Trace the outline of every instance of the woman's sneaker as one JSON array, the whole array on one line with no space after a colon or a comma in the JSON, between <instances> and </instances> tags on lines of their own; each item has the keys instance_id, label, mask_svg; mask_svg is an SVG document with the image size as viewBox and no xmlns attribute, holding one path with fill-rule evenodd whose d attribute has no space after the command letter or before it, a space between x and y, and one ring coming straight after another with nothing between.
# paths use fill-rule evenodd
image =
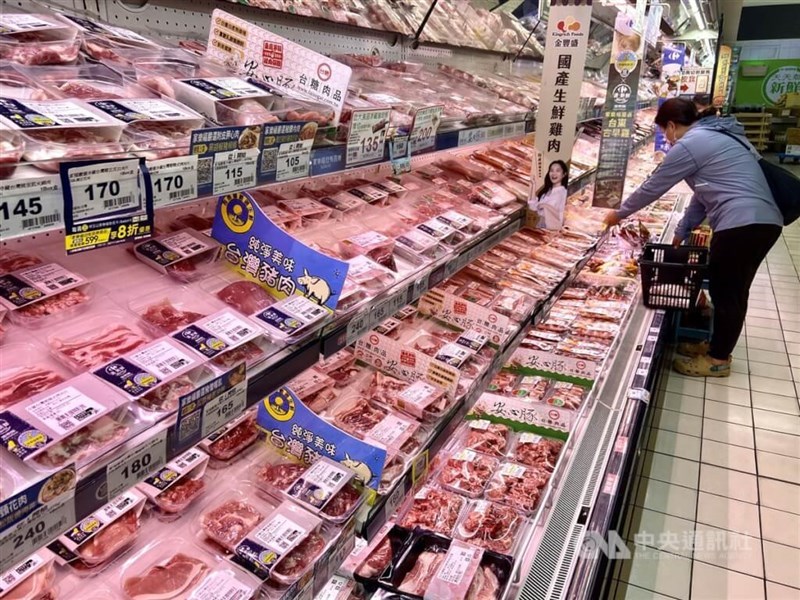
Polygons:
<instances>
[{"instance_id":1,"label":"woman's sneaker","mask_svg":"<svg viewBox=\"0 0 800 600\"><path fill-rule=\"evenodd\" d=\"M700 342L687 342L679 344L677 348L677 353L687 357L694 357L707 355L710 348L710 345L708 341L702 341Z\"/></svg>"}]
</instances>

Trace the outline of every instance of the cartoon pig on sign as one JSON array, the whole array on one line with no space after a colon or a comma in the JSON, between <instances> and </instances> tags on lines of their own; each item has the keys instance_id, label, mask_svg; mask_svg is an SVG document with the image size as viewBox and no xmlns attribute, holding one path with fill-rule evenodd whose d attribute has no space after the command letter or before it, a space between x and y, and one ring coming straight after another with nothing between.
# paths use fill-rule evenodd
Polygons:
<instances>
[{"instance_id":1,"label":"cartoon pig on sign","mask_svg":"<svg viewBox=\"0 0 800 600\"><path fill-rule=\"evenodd\" d=\"M324 305L328 300L332 294L329 284L323 279L319 277L310 275L306 269L304 269L304 274L297 279L298 284L306 288L305 298L316 302L320 305Z\"/></svg>"}]
</instances>

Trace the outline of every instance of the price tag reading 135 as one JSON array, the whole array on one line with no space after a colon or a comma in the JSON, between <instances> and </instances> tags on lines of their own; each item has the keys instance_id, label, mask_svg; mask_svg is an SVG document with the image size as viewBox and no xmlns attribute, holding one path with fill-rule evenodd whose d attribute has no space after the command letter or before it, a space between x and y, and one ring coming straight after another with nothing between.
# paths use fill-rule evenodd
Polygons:
<instances>
[{"instance_id":1,"label":"price tag reading 135","mask_svg":"<svg viewBox=\"0 0 800 600\"><path fill-rule=\"evenodd\" d=\"M379 160L383 159L386 133L389 122L390 108L375 110L359 110L353 111L350 125L346 156L346 164L350 166Z\"/></svg>"},{"instance_id":2,"label":"price tag reading 135","mask_svg":"<svg viewBox=\"0 0 800 600\"><path fill-rule=\"evenodd\" d=\"M72 221L77 221L124 211L129 211L141 208L142 201L139 190L140 159L129 159L131 160L110 161L70 168L68 174L72 203Z\"/></svg>"}]
</instances>

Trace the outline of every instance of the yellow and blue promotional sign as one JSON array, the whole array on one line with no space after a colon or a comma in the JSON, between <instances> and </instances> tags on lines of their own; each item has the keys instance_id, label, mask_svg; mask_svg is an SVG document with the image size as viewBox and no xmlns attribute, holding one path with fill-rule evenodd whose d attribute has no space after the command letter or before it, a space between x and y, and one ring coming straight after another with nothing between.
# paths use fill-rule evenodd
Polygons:
<instances>
[{"instance_id":1,"label":"yellow and blue promotional sign","mask_svg":"<svg viewBox=\"0 0 800 600\"><path fill-rule=\"evenodd\" d=\"M332 258L307 246L294 238L276 225L267 217L249 194L245 192L233 192L219 197L211 235L224 246L226 259L244 276L258 283L279 300L296 295L301 295L321 306L333 311L341 294L349 266L347 262Z\"/></svg>"},{"instance_id":2,"label":"yellow and blue promotional sign","mask_svg":"<svg viewBox=\"0 0 800 600\"><path fill-rule=\"evenodd\" d=\"M306 407L289 387L281 387L263 400L259 406L256 423L266 432L267 441L280 452L291 455L309 466L324 455L356 472L356 477L366 486L377 491L387 455L386 449L373 446L346 433L323 419Z\"/></svg>"}]
</instances>

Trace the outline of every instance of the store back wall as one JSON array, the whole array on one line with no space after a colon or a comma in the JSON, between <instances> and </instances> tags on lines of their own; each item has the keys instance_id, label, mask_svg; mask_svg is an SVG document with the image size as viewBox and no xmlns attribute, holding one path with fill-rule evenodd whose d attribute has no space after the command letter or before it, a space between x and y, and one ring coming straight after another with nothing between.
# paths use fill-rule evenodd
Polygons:
<instances>
[{"instance_id":1,"label":"store back wall","mask_svg":"<svg viewBox=\"0 0 800 600\"><path fill-rule=\"evenodd\" d=\"M790 4L759 6L745 6L742 10L738 33L738 41L749 40L784 39L796 38L798 34L798 24L800 24L800 3L795 2Z\"/></svg>"}]
</instances>

